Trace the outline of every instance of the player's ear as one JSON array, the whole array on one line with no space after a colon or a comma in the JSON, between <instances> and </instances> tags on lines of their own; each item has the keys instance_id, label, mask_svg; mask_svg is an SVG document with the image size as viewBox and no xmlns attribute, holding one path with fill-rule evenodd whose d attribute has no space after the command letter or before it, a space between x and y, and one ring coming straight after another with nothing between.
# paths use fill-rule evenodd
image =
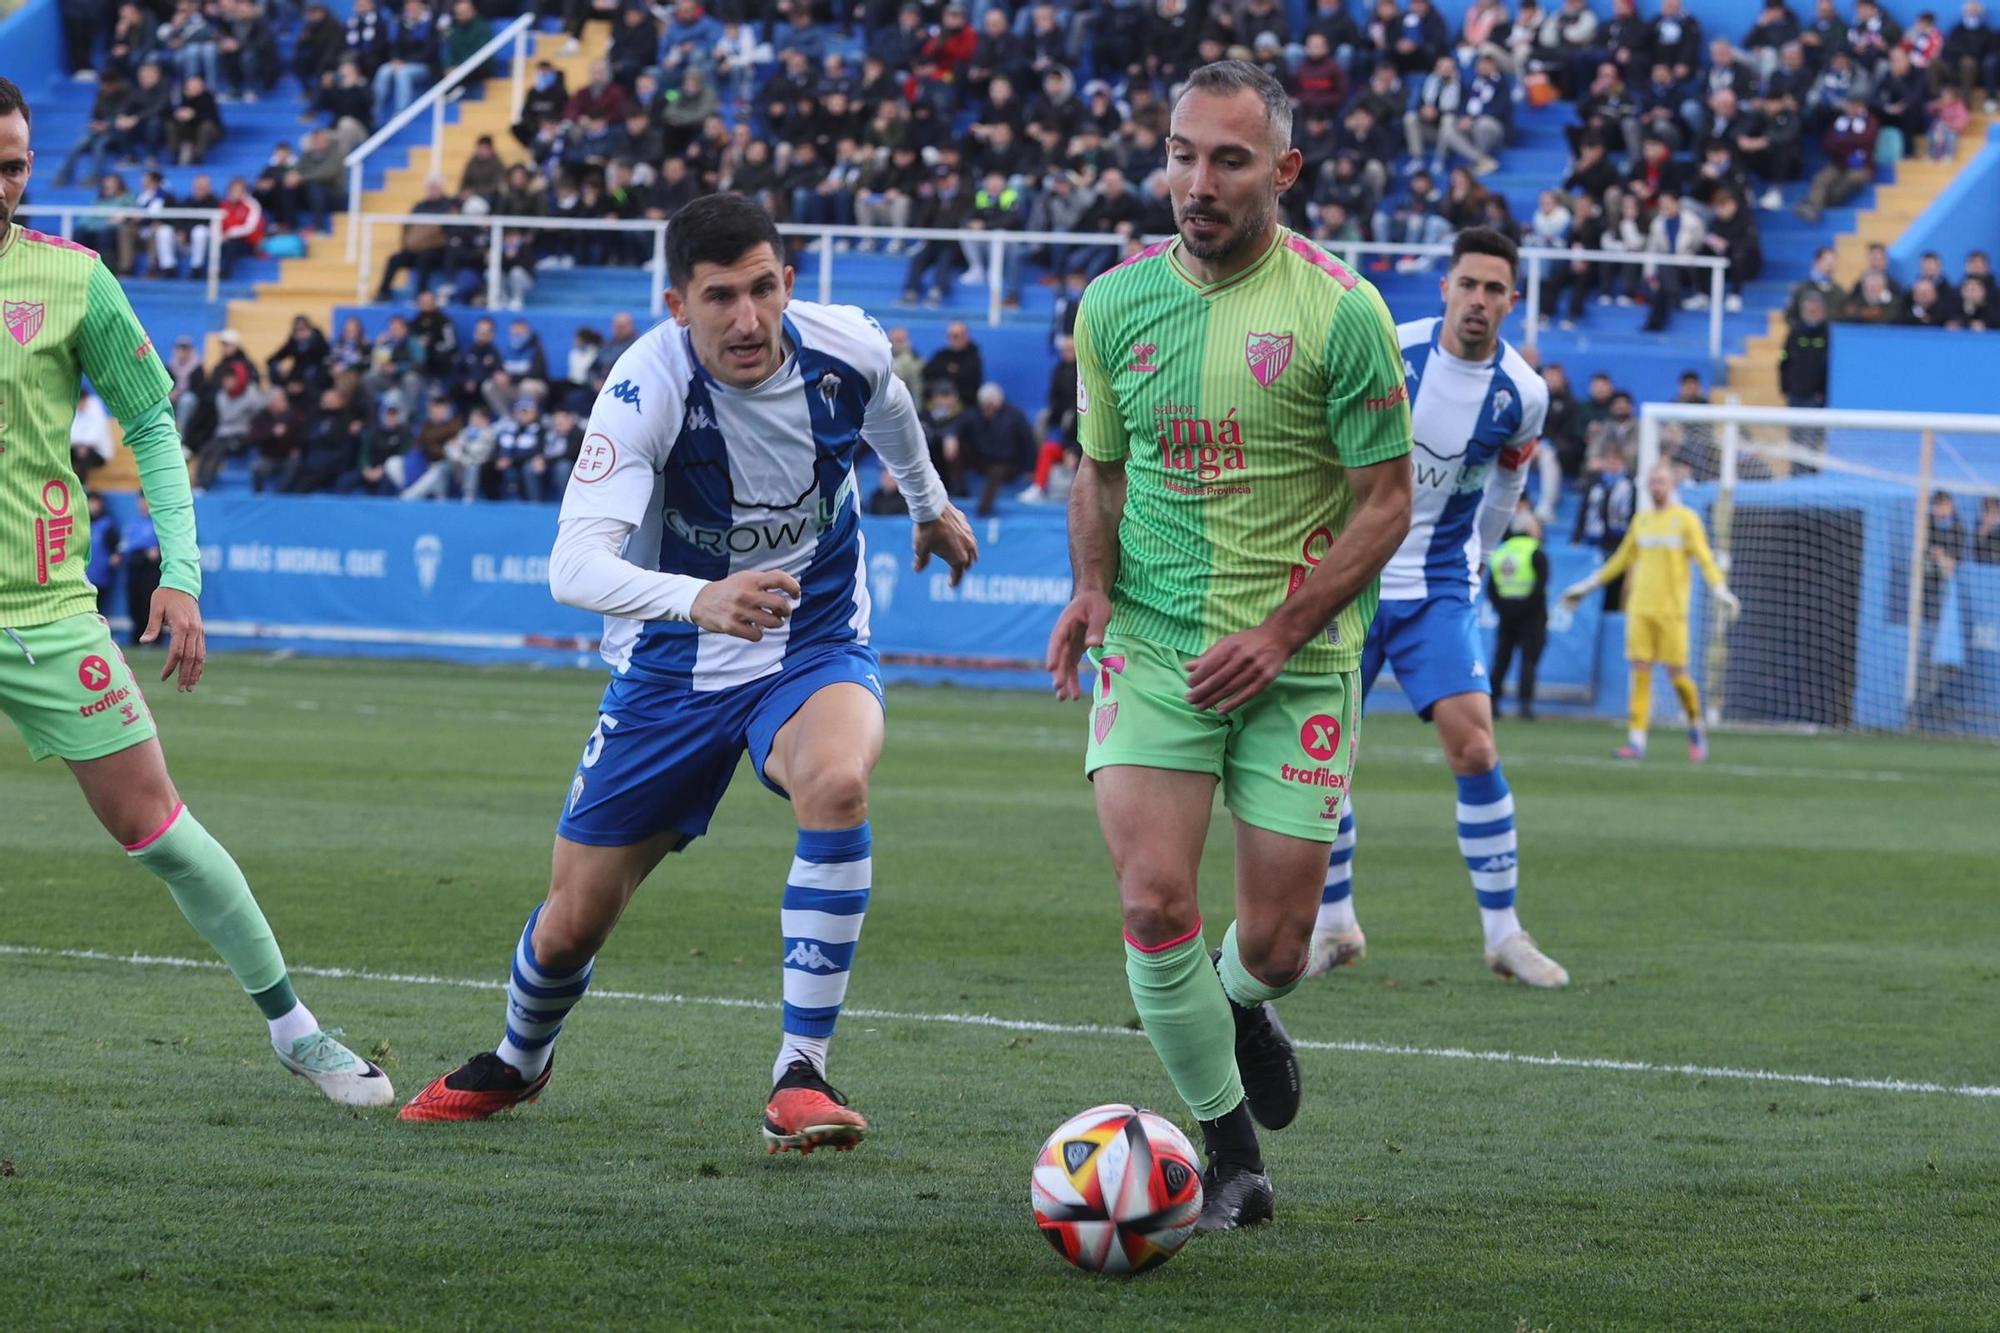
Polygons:
<instances>
[{"instance_id":1,"label":"player's ear","mask_svg":"<svg viewBox=\"0 0 2000 1333\"><path fill-rule=\"evenodd\" d=\"M782 268L784 295L787 302L792 298L795 279L795 269L787 264Z\"/></svg>"},{"instance_id":2,"label":"player's ear","mask_svg":"<svg viewBox=\"0 0 2000 1333\"><path fill-rule=\"evenodd\" d=\"M664 301L669 313L678 325L687 328L688 321L684 296L678 289L671 286L664 291Z\"/></svg>"},{"instance_id":3,"label":"player's ear","mask_svg":"<svg viewBox=\"0 0 2000 1333\"><path fill-rule=\"evenodd\" d=\"M1296 183L1302 169L1303 157L1300 149L1290 148L1276 160L1276 188L1279 195L1283 195Z\"/></svg>"}]
</instances>

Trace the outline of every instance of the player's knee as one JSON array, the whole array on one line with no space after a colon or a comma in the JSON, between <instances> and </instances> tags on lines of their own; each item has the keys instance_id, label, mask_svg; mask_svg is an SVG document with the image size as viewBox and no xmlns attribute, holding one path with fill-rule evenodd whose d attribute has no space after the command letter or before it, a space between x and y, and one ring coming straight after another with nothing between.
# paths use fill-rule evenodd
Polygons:
<instances>
[{"instance_id":1,"label":"player's knee","mask_svg":"<svg viewBox=\"0 0 2000 1333\"><path fill-rule=\"evenodd\" d=\"M1482 733L1459 739L1451 748L1447 756L1450 767L1458 775L1472 775L1488 773L1499 764L1499 757L1493 737L1489 734Z\"/></svg>"},{"instance_id":2,"label":"player's knee","mask_svg":"<svg viewBox=\"0 0 2000 1333\"><path fill-rule=\"evenodd\" d=\"M795 812L802 823L817 827L852 828L868 819L868 769L857 758L844 756L803 765L792 777L791 789Z\"/></svg>"},{"instance_id":3,"label":"player's knee","mask_svg":"<svg viewBox=\"0 0 2000 1333\"><path fill-rule=\"evenodd\" d=\"M1304 972L1309 956L1312 921L1308 918L1293 929L1260 932L1248 930L1240 918L1237 924L1236 944L1239 959L1252 976L1273 985L1281 985Z\"/></svg>"},{"instance_id":4,"label":"player's knee","mask_svg":"<svg viewBox=\"0 0 2000 1333\"><path fill-rule=\"evenodd\" d=\"M536 961L550 970L569 971L582 966L598 953L606 941L616 919L616 913L597 910L593 905L574 896L553 896L537 918L531 943Z\"/></svg>"},{"instance_id":5,"label":"player's knee","mask_svg":"<svg viewBox=\"0 0 2000 1333\"><path fill-rule=\"evenodd\" d=\"M1124 932L1141 946L1157 946L1182 938L1194 930L1199 920L1199 909L1193 885L1182 876L1160 875L1141 870L1128 870L1120 885Z\"/></svg>"}]
</instances>

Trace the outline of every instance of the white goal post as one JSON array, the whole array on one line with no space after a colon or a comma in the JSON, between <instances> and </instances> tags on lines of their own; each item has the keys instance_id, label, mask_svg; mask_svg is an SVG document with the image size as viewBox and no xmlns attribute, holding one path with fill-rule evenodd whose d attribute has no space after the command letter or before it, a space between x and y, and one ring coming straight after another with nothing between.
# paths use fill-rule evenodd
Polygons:
<instances>
[{"instance_id":1,"label":"white goal post","mask_svg":"<svg viewBox=\"0 0 2000 1333\"><path fill-rule=\"evenodd\" d=\"M1743 608L1740 618L1727 622L1704 594L1691 609L1690 666L1701 682L1709 718L1717 723L1833 731L1905 731L2000 741L2000 416L1647 402L1641 407L1637 461L1644 505L1644 478L1659 461L1669 463L1680 477L1680 497L1700 514Z\"/></svg>"}]
</instances>

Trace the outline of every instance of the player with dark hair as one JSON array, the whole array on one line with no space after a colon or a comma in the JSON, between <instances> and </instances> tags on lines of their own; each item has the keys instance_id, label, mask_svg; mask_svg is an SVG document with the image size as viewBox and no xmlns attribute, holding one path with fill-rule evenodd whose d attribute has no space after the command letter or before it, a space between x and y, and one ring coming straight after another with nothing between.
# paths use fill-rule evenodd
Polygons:
<instances>
[{"instance_id":1,"label":"player with dark hair","mask_svg":"<svg viewBox=\"0 0 2000 1333\"><path fill-rule=\"evenodd\" d=\"M1078 698L1077 658L1092 653L1095 697L1085 761L1121 899L1128 984L1143 1027L1201 1128L1208 1159L1202 1230L1226 1229L1270 1220L1275 1206L1254 1123L1279 1130L1295 1118L1301 1098L1299 1063L1270 1003L1294 990L1307 971L1315 906L1351 777L1360 701L1358 667L1380 570L1409 525L1410 427L1392 321L1376 290L1312 243L1277 223L1277 201L1301 170L1283 87L1247 61L1219 61L1194 71L1172 114L1167 171L1178 234L1098 277L1083 295L1075 328L1081 461L1068 510L1076 594L1052 632L1047 660L1059 697ZM1204 939L1195 883L1218 785L1235 822L1236 916L1213 955Z\"/></svg>"},{"instance_id":2,"label":"player with dark hair","mask_svg":"<svg viewBox=\"0 0 2000 1333\"><path fill-rule=\"evenodd\" d=\"M176 677L182 691L195 689L205 662L200 563L188 475L168 396L174 384L115 278L93 250L21 227L13 219L33 171L29 107L15 83L0 77L0 278L6 334L0 341L0 630L0 705L22 733L32 758L61 757L75 776L95 817L140 865L163 880L186 918L219 954L264 1015L278 1060L334 1101L360 1107L393 1101L390 1079L324 1031L296 994L275 938L236 862L184 806L170 775L138 682L110 635L87 575L91 527L70 452L70 431L83 375L123 426L157 530L161 567L139 642L170 640L161 681Z\"/></svg>"},{"instance_id":3,"label":"player with dark hair","mask_svg":"<svg viewBox=\"0 0 2000 1333\"><path fill-rule=\"evenodd\" d=\"M1440 288L1445 314L1397 326L1413 417L1414 516L1409 533L1383 573L1380 609L1369 631L1361 669L1365 692L1387 664L1414 712L1436 725L1446 760L1456 779L1458 840L1481 911L1487 964L1498 974L1542 989L1566 986L1569 976L1522 930L1514 907L1518 875L1514 806L1494 740L1491 687L1477 638L1475 597L1485 560L1507 533L1546 414L1549 394L1541 378L1499 334L1517 299L1518 251L1508 236L1478 226L1459 232ZM1351 897L1356 815L1350 803L1327 870L1315 941L1316 971L1356 962L1366 951Z\"/></svg>"},{"instance_id":4,"label":"player with dark hair","mask_svg":"<svg viewBox=\"0 0 2000 1333\"><path fill-rule=\"evenodd\" d=\"M826 1080L827 1047L843 1002L871 886L870 776L883 742L883 697L876 654L868 645L870 607L854 470L864 437L897 480L915 521L916 568L939 555L956 581L978 553L970 528L932 467L920 420L878 324L858 308L792 301L793 274L770 216L743 196L713 194L688 203L668 233L669 320L644 335L618 358L594 407L564 501L550 567L556 600L606 616L601 652L614 671L559 816L548 897L530 913L513 956L503 1042L431 1083L401 1111L405 1120L478 1120L538 1096L552 1073L552 1045L630 897L662 859L703 834L746 749L763 784L790 802L799 832L782 899L783 1032L762 1129L770 1150L854 1147L868 1127Z\"/></svg>"}]
</instances>

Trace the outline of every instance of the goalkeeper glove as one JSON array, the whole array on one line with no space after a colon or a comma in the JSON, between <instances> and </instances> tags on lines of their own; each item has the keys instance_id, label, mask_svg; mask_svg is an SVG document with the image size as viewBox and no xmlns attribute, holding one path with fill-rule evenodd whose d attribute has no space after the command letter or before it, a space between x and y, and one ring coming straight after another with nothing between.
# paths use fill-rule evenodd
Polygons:
<instances>
[{"instance_id":1,"label":"goalkeeper glove","mask_svg":"<svg viewBox=\"0 0 2000 1333\"><path fill-rule=\"evenodd\" d=\"M1574 583L1564 590L1560 598L1563 608L1573 610L1599 585L1594 577L1588 577Z\"/></svg>"},{"instance_id":2,"label":"goalkeeper glove","mask_svg":"<svg viewBox=\"0 0 2000 1333\"><path fill-rule=\"evenodd\" d=\"M1730 619L1734 619L1741 613L1741 600L1725 585L1719 585L1713 590L1712 595Z\"/></svg>"}]
</instances>

